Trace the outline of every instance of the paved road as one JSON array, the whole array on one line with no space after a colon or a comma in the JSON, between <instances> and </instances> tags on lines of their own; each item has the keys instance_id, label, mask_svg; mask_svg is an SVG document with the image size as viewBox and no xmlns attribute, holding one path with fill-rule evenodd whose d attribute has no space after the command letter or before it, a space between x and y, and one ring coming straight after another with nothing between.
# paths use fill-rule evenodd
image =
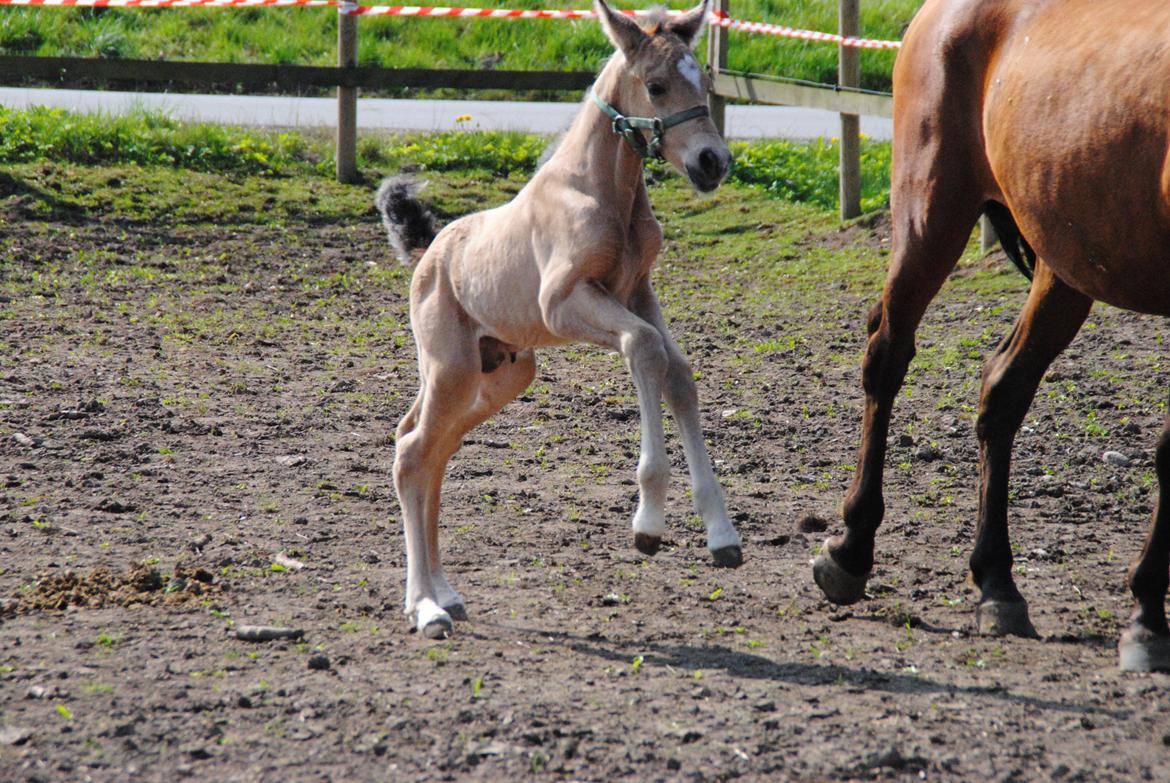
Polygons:
<instances>
[{"instance_id":1,"label":"paved road","mask_svg":"<svg viewBox=\"0 0 1170 783\"><path fill-rule=\"evenodd\" d=\"M164 111L177 119L238 125L285 127L328 127L336 124L336 102L328 98L302 98L278 96L214 96L103 91L0 88L0 105L16 108L38 105L58 107L82 113L105 112L117 115L138 107ZM516 130L553 134L564 129L579 106L573 103L359 99L358 116L359 129L436 131L457 129ZM732 138L776 138L809 139L839 135L838 115L828 111L795 107L733 106L727 108L727 135ZM890 139L893 124L889 119L862 117L861 132L877 139Z\"/></svg>"}]
</instances>

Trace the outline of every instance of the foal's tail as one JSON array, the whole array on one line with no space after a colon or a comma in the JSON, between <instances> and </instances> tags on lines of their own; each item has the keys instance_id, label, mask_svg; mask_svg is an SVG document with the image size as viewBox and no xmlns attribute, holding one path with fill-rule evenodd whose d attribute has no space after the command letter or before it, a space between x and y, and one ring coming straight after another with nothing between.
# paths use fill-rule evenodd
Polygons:
<instances>
[{"instance_id":1,"label":"foal's tail","mask_svg":"<svg viewBox=\"0 0 1170 783\"><path fill-rule=\"evenodd\" d=\"M1027 279L1032 280L1036 262L1036 254L1021 232L1009 209L1002 202L990 201L984 205L984 212L992 224L1003 249L1013 263Z\"/></svg>"},{"instance_id":2,"label":"foal's tail","mask_svg":"<svg viewBox=\"0 0 1170 783\"><path fill-rule=\"evenodd\" d=\"M435 238L436 232L434 218L430 209L417 195L425 183L421 183L408 176L401 175L385 178L376 192L375 204L381 214L391 247L403 265L413 266L421 253L415 252L425 250Z\"/></svg>"}]
</instances>

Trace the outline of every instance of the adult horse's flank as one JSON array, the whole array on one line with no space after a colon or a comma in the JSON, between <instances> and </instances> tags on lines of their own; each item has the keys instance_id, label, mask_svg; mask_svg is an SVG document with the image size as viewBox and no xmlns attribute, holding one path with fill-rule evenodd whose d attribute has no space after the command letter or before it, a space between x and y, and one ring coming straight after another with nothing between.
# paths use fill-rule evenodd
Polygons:
<instances>
[{"instance_id":1,"label":"adult horse's flank","mask_svg":"<svg viewBox=\"0 0 1170 783\"><path fill-rule=\"evenodd\" d=\"M1007 520L1009 465L1014 438L1048 365L1074 338L1095 299L1140 312L1170 316L1170 5L1163 0L927 0L907 32L894 71L893 252L882 298L871 312L863 376L865 404L858 468L844 504L845 535L829 539L814 568L815 579L831 600L847 604L861 599L873 561L875 532L883 517L882 472L892 405L914 352L914 333L925 310L956 263L980 212L987 210L1016 263L1035 265L1030 296L1011 333L985 365L977 424L981 481L978 524L969 566L981 594L976 620L981 634L1035 635L1024 600L1014 583ZM1170 636L1165 613L1170 545L1170 418L1155 452L1160 497L1146 545L1128 574L1137 609L1119 645L1122 669L1170 669Z\"/></svg>"},{"instance_id":2,"label":"adult horse's flank","mask_svg":"<svg viewBox=\"0 0 1170 783\"><path fill-rule=\"evenodd\" d=\"M698 190L711 191L723 181L731 158L706 109L708 80L690 51L704 27L708 3L671 20L660 15L646 29L597 0L594 8L617 51L604 68L557 151L510 204L461 218L441 230L419 262L411 288L411 322L418 348L421 390L398 429L394 476L404 521L407 567L405 610L418 629L431 639L446 636L465 612L461 596L448 584L440 563L438 540L440 489L446 464L470 429L487 419L527 387L535 375L535 348L583 341L619 351L634 377L642 423L641 454L637 470L641 499L632 521L637 548L653 555L665 531L664 510L670 467L665 451L661 401L664 396L679 425L693 485L694 504L704 523L716 565L735 567L741 563L741 541L729 518L702 438L692 371L666 329L649 275L663 238L652 212L642 173L643 156L661 156L686 175ZM379 203L392 229L405 191L391 186L380 191Z\"/></svg>"}]
</instances>

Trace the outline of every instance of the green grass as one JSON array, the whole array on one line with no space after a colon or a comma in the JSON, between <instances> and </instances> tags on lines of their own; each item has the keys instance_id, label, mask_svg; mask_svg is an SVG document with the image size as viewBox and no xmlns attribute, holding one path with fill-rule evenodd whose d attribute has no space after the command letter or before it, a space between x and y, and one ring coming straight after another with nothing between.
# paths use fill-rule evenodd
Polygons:
<instances>
[{"instance_id":1,"label":"green grass","mask_svg":"<svg viewBox=\"0 0 1170 783\"><path fill-rule=\"evenodd\" d=\"M0 54L332 65L336 62L336 10L330 9L289 8L181 9L105 9L4 7L0 9ZM612 50L595 22L547 20L518 21L368 18L359 21L359 63L386 67L515 69L520 70L597 70ZM729 69L824 82L835 82L837 49L829 44L788 40L734 31L730 33ZM835 33L837 0L738 0L730 5L733 17ZM861 7L861 31L865 37L899 39L922 0L866 0ZM894 53L866 50L861 53L863 87L888 90ZM538 8L585 7L587 2L563 3L540 0L478 0L468 6L485 7ZM689 8L692 3L672 0L670 8Z\"/></svg>"},{"instance_id":2,"label":"green grass","mask_svg":"<svg viewBox=\"0 0 1170 783\"><path fill-rule=\"evenodd\" d=\"M27 163L44 160L81 164L157 166L206 172L230 172L271 177L306 172L327 176L333 171L332 145L324 135L244 130L211 125L181 123L158 113L140 112L123 116L79 115L56 109L15 110L0 107L0 164ZM389 171L409 167L426 171L476 170L502 176L531 174L549 138L525 133L451 132L434 134L365 135L359 143L359 169ZM837 201L836 144L769 141L732 144L735 161L730 180L755 187L781 199L833 208ZM862 145L863 209L881 208L888 202L890 145L867 141ZM650 167L655 176L666 176L669 166L657 162Z\"/></svg>"}]
</instances>

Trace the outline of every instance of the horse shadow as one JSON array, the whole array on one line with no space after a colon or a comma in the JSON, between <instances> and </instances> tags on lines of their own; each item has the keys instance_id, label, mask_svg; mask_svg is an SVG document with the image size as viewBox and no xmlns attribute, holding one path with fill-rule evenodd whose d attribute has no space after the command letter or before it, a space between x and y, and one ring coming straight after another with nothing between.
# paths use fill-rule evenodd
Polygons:
<instances>
[{"instance_id":1,"label":"horse shadow","mask_svg":"<svg viewBox=\"0 0 1170 783\"><path fill-rule=\"evenodd\" d=\"M684 671L722 671L735 678L764 681L801 687L842 685L899 695L963 695L993 698L1035 709L1080 716L1090 714L1115 719L1125 719L1131 714L1126 710L1111 709L1085 701L1057 701L1014 692L1000 684L966 685L936 681L919 673L882 671L861 665L853 666L774 660L763 655L737 650L718 644L703 645L614 640L597 633L585 635L526 627L481 620L476 625L518 635L544 645L559 645L575 653L627 667L635 656L641 656L644 666L669 667ZM1089 639L1050 639L1054 643L1084 644ZM465 634L488 641L492 636L474 631Z\"/></svg>"}]
</instances>

